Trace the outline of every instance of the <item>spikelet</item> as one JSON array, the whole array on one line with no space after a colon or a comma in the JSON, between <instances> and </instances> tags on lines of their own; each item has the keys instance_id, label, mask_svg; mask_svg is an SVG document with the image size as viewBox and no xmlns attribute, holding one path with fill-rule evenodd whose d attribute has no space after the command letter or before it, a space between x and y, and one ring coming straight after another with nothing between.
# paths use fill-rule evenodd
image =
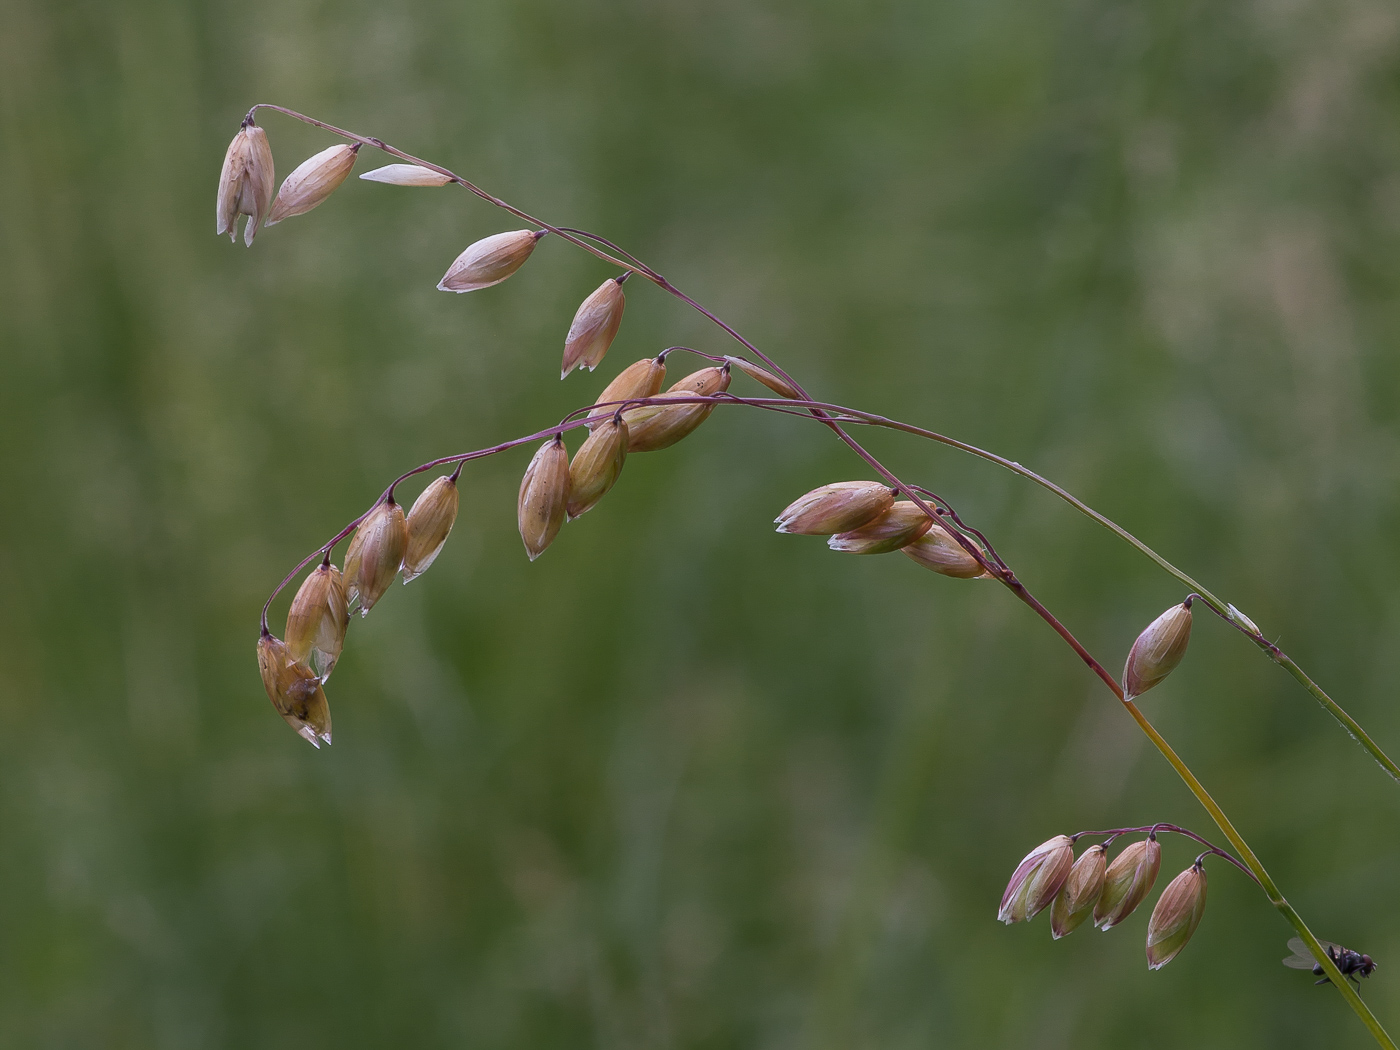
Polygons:
<instances>
[{"instance_id":1,"label":"spikelet","mask_svg":"<svg viewBox=\"0 0 1400 1050\"><path fill-rule=\"evenodd\" d=\"M566 338L561 369L561 379L565 377L577 366L593 371L604 357L619 329L625 305L625 298L622 287L626 276L608 279L579 306Z\"/></svg>"},{"instance_id":2,"label":"spikelet","mask_svg":"<svg viewBox=\"0 0 1400 1050\"><path fill-rule=\"evenodd\" d=\"M541 446L532 459L523 477L518 498L518 529L531 561L539 557L555 538L564 522L569 499L570 474L568 453L561 436L557 435Z\"/></svg>"},{"instance_id":3,"label":"spikelet","mask_svg":"<svg viewBox=\"0 0 1400 1050\"><path fill-rule=\"evenodd\" d=\"M1163 892L1149 920L1146 948L1149 969L1156 970L1162 968L1181 951L1194 933L1203 915L1206 899L1207 881L1202 861L1199 857L1192 867L1178 875Z\"/></svg>"},{"instance_id":4,"label":"spikelet","mask_svg":"<svg viewBox=\"0 0 1400 1050\"><path fill-rule=\"evenodd\" d=\"M569 492L567 506L567 518L571 521L590 510L613 485L620 474L626 457L628 440L627 425L619 414L596 426L574 456L569 466Z\"/></svg>"},{"instance_id":5,"label":"spikelet","mask_svg":"<svg viewBox=\"0 0 1400 1050\"><path fill-rule=\"evenodd\" d=\"M360 143L336 145L318 153L302 163L284 180L264 224L270 227L288 217L306 213L322 203L348 176L353 167Z\"/></svg>"},{"instance_id":6,"label":"spikelet","mask_svg":"<svg viewBox=\"0 0 1400 1050\"><path fill-rule=\"evenodd\" d=\"M331 723L327 699L319 679L308 669L292 660L285 644L279 639L264 630L257 645L259 670L268 696L281 716L301 736L315 747L320 748L320 741L331 744Z\"/></svg>"},{"instance_id":7,"label":"spikelet","mask_svg":"<svg viewBox=\"0 0 1400 1050\"><path fill-rule=\"evenodd\" d=\"M895 502L895 491L882 483L862 480L832 483L807 492L784 509L775 520L776 531L780 533L808 535L829 535L856 529L873 521L887 511Z\"/></svg>"},{"instance_id":8,"label":"spikelet","mask_svg":"<svg viewBox=\"0 0 1400 1050\"><path fill-rule=\"evenodd\" d=\"M964 549L950 533L936 522L925 534L901 550L916 563L946 576L963 579L991 578L980 562Z\"/></svg>"},{"instance_id":9,"label":"spikelet","mask_svg":"<svg viewBox=\"0 0 1400 1050\"><path fill-rule=\"evenodd\" d=\"M1180 605L1172 607L1155 619L1138 637L1131 649L1125 665L1123 684L1126 699L1131 699L1144 693L1160 682L1180 663L1186 652L1191 630L1192 618L1189 599Z\"/></svg>"},{"instance_id":10,"label":"spikelet","mask_svg":"<svg viewBox=\"0 0 1400 1050\"><path fill-rule=\"evenodd\" d=\"M221 171L216 200L216 234L229 234L231 241L236 240L236 226L240 214L249 216L244 231L245 245L251 246L259 225L267 215L271 203L275 181L273 160L265 131L249 121L241 128L229 145Z\"/></svg>"},{"instance_id":11,"label":"spikelet","mask_svg":"<svg viewBox=\"0 0 1400 1050\"><path fill-rule=\"evenodd\" d=\"M1021 861L1007 885L998 912L998 919L1007 924L1030 920L1053 901L1068 877L1074 860L1072 839L1063 835L1057 835L1034 849Z\"/></svg>"},{"instance_id":12,"label":"spikelet","mask_svg":"<svg viewBox=\"0 0 1400 1050\"><path fill-rule=\"evenodd\" d=\"M591 412L586 419L590 428L596 426L598 421L609 418L617 411L616 403L635 398L649 398L655 396L660 390L666 374L665 353L657 357L639 360L626 368L614 378L594 402L608 406Z\"/></svg>"},{"instance_id":13,"label":"spikelet","mask_svg":"<svg viewBox=\"0 0 1400 1050\"><path fill-rule=\"evenodd\" d=\"M285 645L293 662L306 666L313 666L322 681L328 679L342 651L349 620L348 598L342 574L329 560L329 555L304 581L293 600L288 613Z\"/></svg>"},{"instance_id":14,"label":"spikelet","mask_svg":"<svg viewBox=\"0 0 1400 1050\"><path fill-rule=\"evenodd\" d=\"M891 552L909 545L928 532L934 523L913 501L902 500L896 502L879 517L864 526L831 536L828 541L829 548L834 551L861 554L878 554Z\"/></svg>"},{"instance_id":15,"label":"spikelet","mask_svg":"<svg viewBox=\"0 0 1400 1050\"><path fill-rule=\"evenodd\" d=\"M741 357L725 356L726 362L781 396L790 399L802 399L802 394L788 381L768 370Z\"/></svg>"},{"instance_id":16,"label":"spikelet","mask_svg":"<svg viewBox=\"0 0 1400 1050\"><path fill-rule=\"evenodd\" d=\"M459 490L454 476L440 476L425 488L413 505L406 519L408 539L402 567L402 577L405 584L425 572L438 556L455 522L459 507Z\"/></svg>"},{"instance_id":17,"label":"spikelet","mask_svg":"<svg viewBox=\"0 0 1400 1050\"><path fill-rule=\"evenodd\" d=\"M706 420L715 406L705 403L686 403L677 405L647 405L626 411L623 415L628 428L628 452L642 452L658 450L671 446L690 434ZM680 380L665 392L656 396L663 399L712 396L727 390L730 379L730 371L727 365L702 369Z\"/></svg>"},{"instance_id":18,"label":"spikelet","mask_svg":"<svg viewBox=\"0 0 1400 1050\"><path fill-rule=\"evenodd\" d=\"M361 174L359 179L398 186L417 187L440 187L454 181L450 177L428 168L416 164L396 163L383 166Z\"/></svg>"},{"instance_id":19,"label":"spikelet","mask_svg":"<svg viewBox=\"0 0 1400 1050\"><path fill-rule=\"evenodd\" d=\"M1064 885L1055 899L1051 914L1052 933L1054 940L1070 934L1091 915L1103 889L1106 866L1104 845L1097 844L1090 847L1076 860Z\"/></svg>"},{"instance_id":20,"label":"spikelet","mask_svg":"<svg viewBox=\"0 0 1400 1050\"><path fill-rule=\"evenodd\" d=\"M387 590L401 566L408 545L408 533L403 509L390 497L373 508L355 531L347 551L344 572L348 597L352 603L358 601L359 615L364 616Z\"/></svg>"},{"instance_id":21,"label":"spikelet","mask_svg":"<svg viewBox=\"0 0 1400 1050\"><path fill-rule=\"evenodd\" d=\"M1102 892L1094 908L1095 925L1106 931L1121 922L1131 914L1151 890L1160 866L1160 845L1152 834L1148 839L1133 842L1120 853L1107 868Z\"/></svg>"},{"instance_id":22,"label":"spikelet","mask_svg":"<svg viewBox=\"0 0 1400 1050\"><path fill-rule=\"evenodd\" d=\"M520 268L530 256L544 231L517 230L493 235L474 242L457 257L437 286L439 290L463 293L496 285L504 281Z\"/></svg>"}]
</instances>

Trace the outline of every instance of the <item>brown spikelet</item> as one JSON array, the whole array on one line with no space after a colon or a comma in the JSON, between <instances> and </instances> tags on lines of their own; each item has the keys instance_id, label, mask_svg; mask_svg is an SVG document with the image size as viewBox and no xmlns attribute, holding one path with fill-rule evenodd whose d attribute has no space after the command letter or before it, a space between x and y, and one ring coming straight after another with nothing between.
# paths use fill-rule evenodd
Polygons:
<instances>
[{"instance_id":1,"label":"brown spikelet","mask_svg":"<svg viewBox=\"0 0 1400 1050\"><path fill-rule=\"evenodd\" d=\"M539 557L555 538L564 522L569 498L570 473L568 453L561 436L557 435L541 446L532 459L522 480L518 500L518 528L531 562Z\"/></svg>"},{"instance_id":2,"label":"brown spikelet","mask_svg":"<svg viewBox=\"0 0 1400 1050\"><path fill-rule=\"evenodd\" d=\"M1107 867L1103 888L1093 912L1095 925L1104 930L1108 930L1128 917L1149 893L1157 876L1160 865L1160 846L1153 834L1147 839L1131 843Z\"/></svg>"},{"instance_id":3,"label":"brown spikelet","mask_svg":"<svg viewBox=\"0 0 1400 1050\"><path fill-rule=\"evenodd\" d=\"M439 290L463 293L496 285L507 279L523 265L533 251L544 231L517 230L493 235L474 242L457 257L437 286Z\"/></svg>"},{"instance_id":4,"label":"brown spikelet","mask_svg":"<svg viewBox=\"0 0 1400 1050\"><path fill-rule=\"evenodd\" d=\"M459 490L453 476L443 476L434 480L420 495L413 505L406 519L408 539L402 567L402 577L405 584L423 573L430 567L443 547L457 517L459 506Z\"/></svg>"},{"instance_id":5,"label":"brown spikelet","mask_svg":"<svg viewBox=\"0 0 1400 1050\"><path fill-rule=\"evenodd\" d=\"M801 399L802 395L791 383L770 371L741 357L725 356L726 362L781 396L790 399Z\"/></svg>"},{"instance_id":6,"label":"brown spikelet","mask_svg":"<svg viewBox=\"0 0 1400 1050\"><path fill-rule=\"evenodd\" d=\"M349 620L348 598L342 574L327 558L306 578L293 600L288 613L285 644L291 660L304 666L314 666L316 673L324 680L330 676L342 651Z\"/></svg>"},{"instance_id":7,"label":"brown spikelet","mask_svg":"<svg viewBox=\"0 0 1400 1050\"><path fill-rule=\"evenodd\" d=\"M655 358L645 358L630 365L614 378L594 402L608 407L592 411L587 418L588 426L597 426L597 421L609 418L617 411L617 403L634 398L649 398L655 396L661 389L666 374L665 353Z\"/></svg>"},{"instance_id":8,"label":"brown spikelet","mask_svg":"<svg viewBox=\"0 0 1400 1050\"><path fill-rule=\"evenodd\" d=\"M835 551L862 554L880 554L898 550L914 542L931 529L933 522L913 501L896 502L877 519L859 528L831 536L828 542L829 548Z\"/></svg>"},{"instance_id":9,"label":"brown spikelet","mask_svg":"<svg viewBox=\"0 0 1400 1050\"><path fill-rule=\"evenodd\" d=\"M321 741L331 744L331 723L327 699L319 679L307 668L292 660L283 641L265 631L260 636L257 651L260 674L268 696L281 716L300 735L318 749Z\"/></svg>"},{"instance_id":10,"label":"brown spikelet","mask_svg":"<svg viewBox=\"0 0 1400 1050\"><path fill-rule=\"evenodd\" d=\"M1177 876L1163 892L1149 920L1146 948L1146 953L1150 969L1160 969L1178 955L1194 933L1202 918L1206 901L1207 881L1201 858L1193 866Z\"/></svg>"},{"instance_id":11,"label":"brown spikelet","mask_svg":"<svg viewBox=\"0 0 1400 1050\"><path fill-rule=\"evenodd\" d=\"M890 509L895 500L894 491L883 483L871 481L848 481L834 483L809 491L784 509L775 520L776 532L806 535L826 535L853 530L871 522Z\"/></svg>"},{"instance_id":12,"label":"brown spikelet","mask_svg":"<svg viewBox=\"0 0 1400 1050\"><path fill-rule=\"evenodd\" d=\"M373 508L356 530L347 551L344 572L347 594L351 602L357 601L360 614L364 616L387 590L400 568L407 549L408 537L406 522L402 508L390 496Z\"/></svg>"},{"instance_id":13,"label":"brown spikelet","mask_svg":"<svg viewBox=\"0 0 1400 1050\"><path fill-rule=\"evenodd\" d=\"M322 203L346 178L353 167L360 144L342 144L331 147L318 153L302 163L284 180L264 224L271 226L289 217L306 213Z\"/></svg>"},{"instance_id":14,"label":"brown spikelet","mask_svg":"<svg viewBox=\"0 0 1400 1050\"><path fill-rule=\"evenodd\" d=\"M1053 939L1058 939L1071 933L1089 917L1102 892L1106 867L1104 846L1096 844L1090 847L1076 860L1064 885L1054 901L1051 917Z\"/></svg>"},{"instance_id":15,"label":"brown spikelet","mask_svg":"<svg viewBox=\"0 0 1400 1050\"><path fill-rule=\"evenodd\" d=\"M613 485L619 476L626 457L628 440L627 425L618 414L596 426L574 456L569 466L569 493L567 507L568 520L577 518L591 509Z\"/></svg>"},{"instance_id":16,"label":"brown spikelet","mask_svg":"<svg viewBox=\"0 0 1400 1050\"><path fill-rule=\"evenodd\" d=\"M979 561L965 550L950 533L936 522L925 534L901 549L911 559L921 565L943 575L959 579L991 578Z\"/></svg>"},{"instance_id":17,"label":"brown spikelet","mask_svg":"<svg viewBox=\"0 0 1400 1050\"><path fill-rule=\"evenodd\" d=\"M1058 835L1038 846L1023 858L1008 883L999 907L998 919L1007 924L1029 920L1052 902L1068 878L1073 862L1072 840L1068 836Z\"/></svg>"},{"instance_id":18,"label":"brown spikelet","mask_svg":"<svg viewBox=\"0 0 1400 1050\"><path fill-rule=\"evenodd\" d=\"M1190 637L1192 617L1189 600L1169 609L1154 620L1137 638L1127 658L1122 684L1127 698L1139 696L1163 680L1181 661L1185 654Z\"/></svg>"},{"instance_id":19,"label":"brown spikelet","mask_svg":"<svg viewBox=\"0 0 1400 1050\"><path fill-rule=\"evenodd\" d=\"M714 405L705 403L685 403L674 405L646 405L623 413L628 429L628 452L645 452L666 448L687 436L709 417ZM670 399L715 395L728 389L730 377L729 366L702 369L680 380L657 398Z\"/></svg>"},{"instance_id":20,"label":"brown spikelet","mask_svg":"<svg viewBox=\"0 0 1400 1050\"><path fill-rule=\"evenodd\" d=\"M566 339L561 369L561 379L565 377L577 366L593 371L602 360L619 330L625 305L625 298L622 287L622 279L609 278L584 301L577 310Z\"/></svg>"},{"instance_id":21,"label":"brown spikelet","mask_svg":"<svg viewBox=\"0 0 1400 1050\"><path fill-rule=\"evenodd\" d=\"M259 225L267 215L272 199L275 182L273 159L265 132L250 122L241 128L229 145L222 168L217 192L216 213L216 234L229 234L231 241L236 239L236 227L239 216L248 215L244 233L245 244L250 247Z\"/></svg>"}]
</instances>

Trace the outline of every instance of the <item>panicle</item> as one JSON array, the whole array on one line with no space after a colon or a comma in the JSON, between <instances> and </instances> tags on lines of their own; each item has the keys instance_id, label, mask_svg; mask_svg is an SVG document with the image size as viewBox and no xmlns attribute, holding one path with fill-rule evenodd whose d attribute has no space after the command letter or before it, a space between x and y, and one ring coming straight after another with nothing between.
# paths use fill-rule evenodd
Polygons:
<instances>
[{"instance_id":1,"label":"panicle","mask_svg":"<svg viewBox=\"0 0 1400 1050\"><path fill-rule=\"evenodd\" d=\"M404 163L394 163L371 170L360 175L360 179L394 185L413 187L438 187L453 182L452 178L433 170L416 164Z\"/></svg>"},{"instance_id":2,"label":"panicle","mask_svg":"<svg viewBox=\"0 0 1400 1050\"><path fill-rule=\"evenodd\" d=\"M287 618L285 645L291 660L305 667L314 665L315 672L323 681L329 678L342 651L349 620L348 598L342 573L329 561L329 556L306 578L292 601Z\"/></svg>"},{"instance_id":3,"label":"panicle","mask_svg":"<svg viewBox=\"0 0 1400 1050\"><path fill-rule=\"evenodd\" d=\"M1146 839L1133 842L1120 853L1108 866L1101 895L1094 908L1094 925L1106 931L1127 918L1149 893L1156 879L1160 865L1160 846L1153 834Z\"/></svg>"},{"instance_id":4,"label":"panicle","mask_svg":"<svg viewBox=\"0 0 1400 1050\"><path fill-rule=\"evenodd\" d=\"M684 403L676 405L645 405L622 413L628 428L628 452L645 452L666 448L686 437L708 418L714 406L708 403ZM731 369L727 366L703 368L673 384L666 392L655 396L662 399L684 398L698 396L714 396L728 389Z\"/></svg>"},{"instance_id":5,"label":"panicle","mask_svg":"<svg viewBox=\"0 0 1400 1050\"><path fill-rule=\"evenodd\" d=\"M352 603L358 601L359 615L364 616L387 590L402 564L408 546L408 531L403 510L391 496L375 506L354 533L347 551L344 572L348 597Z\"/></svg>"},{"instance_id":6,"label":"panicle","mask_svg":"<svg viewBox=\"0 0 1400 1050\"><path fill-rule=\"evenodd\" d=\"M649 398L655 396L661 389L666 374L665 353L653 358L646 358L633 363L616 376L600 394L595 403L609 406L591 412L587 418L589 427L596 426L599 420L610 418L618 410L615 403L634 398Z\"/></svg>"},{"instance_id":7,"label":"panicle","mask_svg":"<svg viewBox=\"0 0 1400 1050\"><path fill-rule=\"evenodd\" d=\"M260 674L268 696L281 716L301 736L315 747L320 748L320 740L330 745L332 738L328 702L320 681L308 668L293 661L284 642L264 630L259 639L257 651Z\"/></svg>"},{"instance_id":8,"label":"panicle","mask_svg":"<svg viewBox=\"0 0 1400 1050\"><path fill-rule=\"evenodd\" d=\"M239 216L248 215L244 233L245 245L250 246L260 224L267 215L271 203L275 179L273 160L265 131L249 121L244 124L229 145L221 170L216 203L216 234L227 233L232 241L236 240L236 227Z\"/></svg>"},{"instance_id":9,"label":"panicle","mask_svg":"<svg viewBox=\"0 0 1400 1050\"><path fill-rule=\"evenodd\" d=\"M934 523L913 501L896 501L880 516L867 524L856 529L835 534L828 539L828 547L835 551L862 554L878 554L891 552L909 545L928 532Z\"/></svg>"},{"instance_id":10,"label":"panicle","mask_svg":"<svg viewBox=\"0 0 1400 1050\"><path fill-rule=\"evenodd\" d=\"M539 557L555 538L564 522L569 499L570 473L568 453L561 436L557 435L541 446L532 459L522 480L518 500L518 528L531 562Z\"/></svg>"},{"instance_id":11,"label":"panicle","mask_svg":"<svg viewBox=\"0 0 1400 1050\"><path fill-rule=\"evenodd\" d=\"M590 510L615 483L623 467L627 452L628 436L627 425L618 413L611 418L597 425L574 456L569 466L567 516L570 521Z\"/></svg>"},{"instance_id":12,"label":"panicle","mask_svg":"<svg viewBox=\"0 0 1400 1050\"><path fill-rule=\"evenodd\" d=\"M1072 839L1064 835L1058 835L1038 846L1023 858L1008 883L998 911L998 919L1007 924L1030 920L1053 901L1068 877L1074 860Z\"/></svg>"},{"instance_id":13,"label":"panicle","mask_svg":"<svg viewBox=\"0 0 1400 1050\"><path fill-rule=\"evenodd\" d=\"M782 397L792 399L801 399L802 395L791 383L770 371L741 357L725 356L725 362L757 381Z\"/></svg>"},{"instance_id":14,"label":"panicle","mask_svg":"<svg viewBox=\"0 0 1400 1050\"><path fill-rule=\"evenodd\" d=\"M1075 862L1052 907L1051 924L1054 939L1058 939L1074 931L1091 913L1101 894L1105 878L1105 847L1099 843L1087 848Z\"/></svg>"},{"instance_id":15,"label":"panicle","mask_svg":"<svg viewBox=\"0 0 1400 1050\"><path fill-rule=\"evenodd\" d=\"M496 285L507 279L526 262L545 231L518 230L500 233L478 240L466 248L455 260L437 286L439 290L463 293Z\"/></svg>"},{"instance_id":16,"label":"panicle","mask_svg":"<svg viewBox=\"0 0 1400 1050\"><path fill-rule=\"evenodd\" d=\"M566 338L561 370L561 380L577 366L593 371L604 357L619 329L625 305L625 298L622 286L625 275L620 278L609 278L579 306Z\"/></svg>"},{"instance_id":17,"label":"panicle","mask_svg":"<svg viewBox=\"0 0 1400 1050\"><path fill-rule=\"evenodd\" d=\"M1155 970L1162 968L1181 951L1194 933L1203 915L1206 899L1206 877L1201 857L1192 866L1172 880L1157 902L1149 921L1146 945L1146 952L1149 968Z\"/></svg>"},{"instance_id":18,"label":"panicle","mask_svg":"<svg viewBox=\"0 0 1400 1050\"><path fill-rule=\"evenodd\" d=\"M289 217L306 213L324 201L346 178L353 167L360 143L335 145L314 155L296 168L284 181L271 208L264 225L271 226Z\"/></svg>"},{"instance_id":19,"label":"panicle","mask_svg":"<svg viewBox=\"0 0 1400 1050\"><path fill-rule=\"evenodd\" d=\"M825 485L807 492L784 509L775 519L776 531L780 533L808 535L829 535L855 529L870 523L890 509L895 501L895 491L881 482L869 481L845 481Z\"/></svg>"},{"instance_id":20,"label":"panicle","mask_svg":"<svg viewBox=\"0 0 1400 1050\"><path fill-rule=\"evenodd\" d=\"M410 510L406 520L407 544L402 567L402 577L405 584L425 572L435 560L445 543L457 517L459 506L459 490L454 476L440 476L424 489Z\"/></svg>"},{"instance_id":21,"label":"panicle","mask_svg":"<svg viewBox=\"0 0 1400 1050\"><path fill-rule=\"evenodd\" d=\"M946 576L963 579L991 578L980 562L965 550L950 533L936 522L927 532L912 543L901 548L904 553L918 564Z\"/></svg>"},{"instance_id":22,"label":"panicle","mask_svg":"<svg viewBox=\"0 0 1400 1050\"><path fill-rule=\"evenodd\" d=\"M1191 631L1192 617L1189 599L1180 605L1174 606L1155 619L1139 636L1132 647L1126 662L1122 683L1126 698L1131 699L1142 694L1163 680L1181 661L1186 651Z\"/></svg>"}]
</instances>

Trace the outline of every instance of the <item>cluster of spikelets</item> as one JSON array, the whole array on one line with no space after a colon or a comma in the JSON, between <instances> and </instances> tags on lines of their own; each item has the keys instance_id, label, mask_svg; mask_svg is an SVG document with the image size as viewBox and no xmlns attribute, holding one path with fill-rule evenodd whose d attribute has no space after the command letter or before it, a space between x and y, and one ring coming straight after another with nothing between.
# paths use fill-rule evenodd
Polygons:
<instances>
[{"instance_id":1,"label":"cluster of spikelets","mask_svg":"<svg viewBox=\"0 0 1400 1050\"><path fill-rule=\"evenodd\" d=\"M435 479L418 497L407 515L390 494L369 512L355 531L347 550L343 572L330 562L330 550L299 588L289 609L284 641L264 631L258 642L259 667L270 700L290 726L315 746L331 742L331 721L324 687L342 652L352 613L367 614L400 573L405 584L426 571L440 552L457 517L459 502L457 473Z\"/></svg>"},{"instance_id":2,"label":"cluster of spikelets","mask_svg":"<svg viewBox=\"0 0 1400 1050\"><path fill-rule=\"evenodd\" d=\"M954 579L990 578L982 563L912 500L897 500L898 490L875 481L850 481L834 483L812 490L793 502L775 520L778 533L829 536L828 547L835 551L860 554L879 554L901 551L921 565Z\"/></svg>"},{"instance_id":3,"label":"cluster of spikelets","mask_svg":"<svg viewBox=\"0 0 1400 1050\"><path fill-rule=\"evenodd\" d=\"M1070 934L1092 915L1095 926L1107 932L1127 918L1149 894L1159 873L1161 850L1154 831L1145 839L1132 842L1108 864L1106 844L1094 844L1074 859L1074 837L1058 835L1032 850L1019 864L1005 890L997 917L1006 924L1027 921L1051 906L1051 930L1055 940ZM1182 950L1199 925L1205 907L1207 884L1202 855L1170 883L1157 902L1148 923L1146 954L1150 970L1162 968Z\"/></svg>"},{"instance_id":4,"label":"cluster of spikelets","mask_svg":"<svg viewBox=\"0 0 1400 1050\"><path fill-rule=\"evenodd\" d=\"M406 583L427 569L447 539L458 510L457 473L434 480L405 515L390 491L360 523L351 540L342 573L331 563L329 550L292 600L284 642L264 631L257 648L266 691L283 717L312 744L331 739L330 718L323 686L338 660L352 611L367 614L400 572ZM679 380L663 392L667 352L629 365L601 392L586 420L589 436L571 458L560 432L544 442L531 460L520 486L517 509L518 528L531 561L553 542L564 523L586 513L616 484L628 453L663 450L692 433L713 412L714 398L727 392L735 368L785 398L798 398L798 391L783 378L743 358L728 356ZM986 563L911 500L898 500L899 491L876 481L850 481L821 486L793 502L775 519L779 533L828 536L831 550L871 555L899 550L926 568L954 578L987 578ZM274 162L265 131L248 117L228 147L218 185L215 232L235 238L238 219L247 216L243 240L250 245L258 228L313 210L346 180L356 161L360 143L331 146L300 163L273 196ZM522 268L547 230L519 230L497 233L472 243L453 260L437 288L460 293L495 286ZM578 308L565 338L561 378L577 368L593 370L601 363L619 330L625 305L625 274L605 280ZM1135 643L1123 682L1126 696L1136 696L1163 678L1182 657L1190 629L1190 599L1157 619ZM454 182L454 176L415 164L391 164L360 175L362 179L399 186L438 187Z\"/></svg>"},{"instance_id":5,"label":"cluster of spikelets","mask_svg":"<svg viewBox=\"0 0 1400 1050\"><path fill-rule=\"evenodd\" d=\"M1074 931L1092 914L1095 926L1106 931L1121 923L1140 905L1154 886L1160 866L1160 847L1154 830L1143 840L1133 842L1107 863L1108 843L1091 845L1075 860L1074 837L1058 835L1035 848L1017 866L1002 897L997 918L1008 924L1026 921L1050 906L1052 935L1056 940ZM1197 928L1204 910L1207 884L1202 855L1167 886L1154 909L1148 925L1146 952L1150 969L1160 969L1180 952ZM1122 682L1125 700L1132 700L1161 682L1181 662L1190 639L1192 597L1168 609L1142 631L1129 651Z\"/></svg>"},{"instance_id":6,"label":"cluster of spikelets","mask_svg":"<svg viewBox=\"0 0 1400 1050\"><path fill-rule=\"evenodd\" d=\"M313 746L331 742L331 719L323 686L339 658L353 611L365 616L400 573L406 584L433 564L458 515L459 469L430 483L406 515L389 492L360 522L349 543L343 571L332 564L330 550L301 586L290 606L284 640L264 630L258 644L259 664L266 691L282 717ZM587 513L616 482L628 453L665 449L692 433L711 413L715 403L701 400L725 393L735 368L786 398L798 396L791 384L747 360L731 356L683 377L664 391L667 351L628 366L603 390L585 421L589 435L571 459L560 433L543 443L529 464L520 487L517 508L518 530L531 561L552 543L564 523ZM264 130L247 120L227 150L218 188L216 232L235 238L238 218L247 216L243 239L250 246L257 229L308 211L325 201L351 172L360 144L334 146L304 161L283 183L274 198L274 162ZM625 304L624 275L604 281L579 307L566 335L561 378L577 368L596 369L618 333ZM507 279L525 263L545 231L502 232L472 243L455 259L439 283L439 289L460 293L491 287ZM450 176L413 164L391 164L362 175L362 179L401 186L440 187L454 181Z\"/></svg>"}]
</instances>

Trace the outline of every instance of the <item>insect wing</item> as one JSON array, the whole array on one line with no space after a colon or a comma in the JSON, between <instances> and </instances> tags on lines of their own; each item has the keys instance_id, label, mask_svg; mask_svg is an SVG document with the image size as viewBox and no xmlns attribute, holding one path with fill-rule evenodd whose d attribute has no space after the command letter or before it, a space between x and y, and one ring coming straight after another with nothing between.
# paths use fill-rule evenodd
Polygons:
<instances>
[{"instance_id":1,"label":"insect wing","mask_svg":"<svg viewBox=\"0 0 1400 1050\"><path fill-rule=\"evenodd\" d=\"M1283 965L1290 968L1305 970L1312 970L1317 964L1317 960L1313 956L1304 941L1296 937L1288 940L1287 945L1293 954L1282 960Z\"/></svg>"},{"instance_id":2,"label":"insect wing","mask_svg":"<svg viewBox=\"0 0 1400 1050\"><path fill-rule=\"evenodd\" d=\"M1282 960L1284 966L1296 969L1311 970L1319 964L1319 960L1315 959L1304 941L1300 938L1295 937L1290 939L1286 944L1294 954ZM1339 958L1347 950L1329 941L1319 941L1320 946L1335 960Z\"/></svg>"}]
</instances>

